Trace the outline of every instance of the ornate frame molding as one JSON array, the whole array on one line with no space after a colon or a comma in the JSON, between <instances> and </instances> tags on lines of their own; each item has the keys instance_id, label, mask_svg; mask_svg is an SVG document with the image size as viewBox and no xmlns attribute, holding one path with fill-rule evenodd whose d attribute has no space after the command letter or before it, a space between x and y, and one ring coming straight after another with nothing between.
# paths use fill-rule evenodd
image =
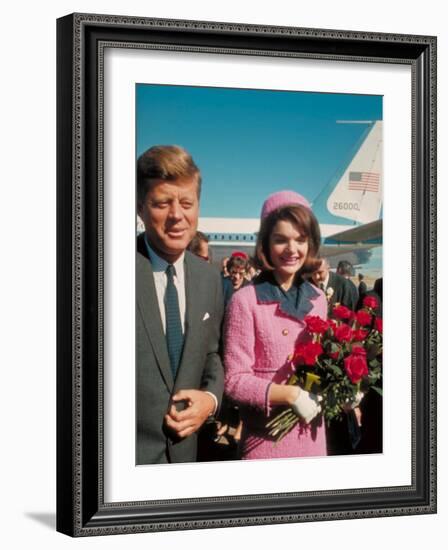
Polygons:
<instances>
[{"instance_id":1,"label":"ornate frame molding","mask_svg":"<svg viewBox=\"0 0 448 550\"><path fill-rule=\"evenodd\" d=\"M73 537L138 532L329 520L432 513L436 513L436 62L436 37L314 29L84 14L74 14L58 20L58 428L58 508L57 529ZM410 486L367 489L157 501L104 503L102 474L103 308L103 57L105 47L147 49L246 55L405 64L412 66L412 239L413 339L412 362L412 482ZM96 421L86 422L93 414Z\"/></svg>"}]
</instances>

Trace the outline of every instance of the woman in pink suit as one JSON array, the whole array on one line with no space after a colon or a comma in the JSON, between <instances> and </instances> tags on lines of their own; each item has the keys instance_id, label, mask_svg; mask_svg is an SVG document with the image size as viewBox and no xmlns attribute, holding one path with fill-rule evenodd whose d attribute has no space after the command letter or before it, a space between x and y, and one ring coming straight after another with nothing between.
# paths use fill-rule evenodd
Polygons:
<instances>
[{"instance_id":1,"label":"woman in pink suit","mask_svg":"<svg viewBox=\"0 0 448 550\"><path fill-rule=\"evenodd\" d=\"M326 455L325 427L320 412L319 398L299 387L285 384L291 374L289 363L297 343L306 339L304 317L308 315L317 315L326 320L327 312L327 303L323 292L304 279L303 275L316 269L320 238L319 226L306 199L293 191L282 191L269 196L262 208L260 229L257 242L256 254L263 266L263 271L253 284L242 289L233 296L227 311L224 342L225 390L228 396L239 404L244 428L241 443L242 459L281 458ZM278 443L269 435L265 424L280 410L278 406L291 406L302 421Z\"/></svg>"}]
</instances>

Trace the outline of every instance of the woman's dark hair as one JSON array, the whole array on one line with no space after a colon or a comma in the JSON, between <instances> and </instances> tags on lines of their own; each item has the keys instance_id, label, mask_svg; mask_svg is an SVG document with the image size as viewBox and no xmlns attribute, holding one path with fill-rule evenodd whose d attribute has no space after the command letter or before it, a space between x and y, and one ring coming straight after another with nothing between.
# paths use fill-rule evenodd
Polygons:
<instances>
[{"instance_id":1,"label":"woman's dark hair","mask_svg":"<svg viewBox=\"0 0 448 550\"><path fill-rule=\"evenodd\" d=\"M314 272L319 266L321 261L318 257L321 237L319 225L314 215L310 209L302 205L294 205L284 206L273 211L266 218L262 219L256 245L256 257L262 270L274 270L271 260L269 246L270 237L277 222L280 221L287 221L294 225L303 236L308 238L308 253L305 262L300 271L301 276Z\"/></svg>"}]
</instances>

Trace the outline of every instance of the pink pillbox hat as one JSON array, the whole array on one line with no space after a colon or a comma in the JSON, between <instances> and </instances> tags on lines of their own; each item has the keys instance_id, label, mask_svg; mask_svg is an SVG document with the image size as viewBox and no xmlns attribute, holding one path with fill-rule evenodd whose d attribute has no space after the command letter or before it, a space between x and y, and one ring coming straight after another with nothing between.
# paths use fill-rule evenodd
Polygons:
<instances>
[{"instance_id":1,"label":"pink pillbox hat","mask_svg":"<svg viewBox=\"0 0 448 550\"><path fill-rule=\"evenodd\" d=\"M261 219L265 218L272 212L277 209L285 206L296 205L301 205L309 209L311 209L309 202L301 195L293 191L287 190L273 193L266 199L263 205L261 213Z\"/></svg>"}]
</instances>

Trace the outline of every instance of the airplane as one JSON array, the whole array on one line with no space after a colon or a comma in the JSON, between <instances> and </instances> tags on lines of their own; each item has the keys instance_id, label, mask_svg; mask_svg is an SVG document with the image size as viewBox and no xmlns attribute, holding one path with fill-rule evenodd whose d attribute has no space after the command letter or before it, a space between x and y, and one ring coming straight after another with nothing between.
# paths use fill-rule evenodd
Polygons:
<instances>
[{"instance_id":1,"label":"airplane","mask_svg":"<svg viewBox=\"0 0 448 550\"><path fill-rule=\"evenodd\" d=\"M382 121L342 121L338 124L364 124L365 128L360 138L329 182L312 202L312 209L319 222L322 239L320 253L329 260L331 266L335 266L340 259L350 260L353 265L359 265L367 262L373 248L382 245ZM245 251L249 256L253 255L260 222L258 218L216 218L200 217L198 229L207 235L212 252L213 262L219 264L224 257L229 257L234 250Z\"/></svg>"}]
</instances>

